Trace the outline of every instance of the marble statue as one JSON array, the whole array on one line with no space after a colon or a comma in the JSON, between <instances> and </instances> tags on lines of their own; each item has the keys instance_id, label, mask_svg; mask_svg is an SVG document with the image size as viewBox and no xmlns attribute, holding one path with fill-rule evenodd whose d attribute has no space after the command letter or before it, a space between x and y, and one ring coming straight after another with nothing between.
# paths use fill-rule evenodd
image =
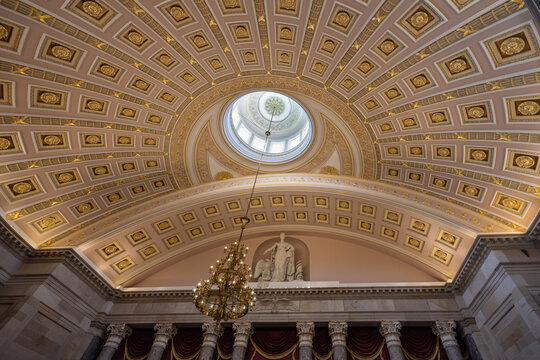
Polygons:
<instances>
[{"instance_id":1,"label":"marble statue","mask_svg":"<svg viewBox=\"0 0 540 360\"><path fill-rule=\"evenodd\" d=\"M266 254L270 252L270 259L262 259L257 262L255 269L254 279L258 279L259 282L266 281L278 282L298 280L303 280L303 271L301 261L295 262L295 250L292 244L285 241L285 232L280 232L280 241L276 242L269 248L265 250L263 254Z\"/></svg>"}]
</instances>

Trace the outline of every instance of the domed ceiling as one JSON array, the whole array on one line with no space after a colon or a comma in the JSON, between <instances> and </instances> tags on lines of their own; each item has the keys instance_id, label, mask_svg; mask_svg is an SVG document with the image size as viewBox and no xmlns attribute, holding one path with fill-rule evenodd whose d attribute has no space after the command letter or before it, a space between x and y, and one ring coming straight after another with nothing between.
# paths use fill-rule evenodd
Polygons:
<instances>
[{"instance_id":1,"label":"domed ceiling","mask_svg":"<svg viewBox=\"0 0 540 360\"><path fill-rule=\"evenodd\" d=\"M129 286L177 260L212 249L236 238L257 164L233 150L223 136L222 119L229 104L241 95L255 91L273 91L294 98L307 112L313 123L313 137L304 154L286 162L263 164L253 203L247 237L256 238L284 230L296 236L317 234L372 246L404 260L444 281L453 280L478 234L524 233L537 215L540 202L540 71L538 29L522 0L321 1L297 0L138 1L70 0L29 1L1 0L0 5L0 205L4 219L33 247L44 249L72 247L114 286Z\"/></svg>"}]
</instances>

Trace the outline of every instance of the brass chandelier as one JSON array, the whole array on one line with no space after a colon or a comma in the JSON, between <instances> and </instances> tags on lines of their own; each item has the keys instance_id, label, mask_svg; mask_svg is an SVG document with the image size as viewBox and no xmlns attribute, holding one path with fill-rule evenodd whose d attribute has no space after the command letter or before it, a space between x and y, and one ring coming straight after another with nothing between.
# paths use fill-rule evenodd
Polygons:
<instances>
[{"instance_id":1,"label":"brass chandelier","mask_svg":"<svg viewBox=\"0 0 540 360\"><path fill-rule=\"evenodd\" d=\"M198 283L193 290L193 300L196 307L201 313L211 317L218 323L232 319L244 317L254 305L256 300L255 292L247 285L252 276L252 269L244 261L247 255L248 247L241 243L242 238L245 228L250 221L248 214L250 210L254 192L261 165L262 159L266 151L274 114L277 109L278 104L270 103L271 117L268 129L265 133L265 139L264 146L259 159L258 165L245 214L241 218L241 231L238 240L224 248L225 257L216 261L216 263L209 268L210 278Z\"/></svg>"}]
</instances>

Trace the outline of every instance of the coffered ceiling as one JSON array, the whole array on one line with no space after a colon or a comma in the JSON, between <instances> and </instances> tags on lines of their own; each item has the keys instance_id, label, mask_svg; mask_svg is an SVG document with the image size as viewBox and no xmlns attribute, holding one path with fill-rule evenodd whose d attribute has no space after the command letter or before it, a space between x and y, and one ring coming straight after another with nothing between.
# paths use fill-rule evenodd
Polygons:
<instances>
[{"instance_id":1,"label":"coffered ceiling","mask_svg":"<svg viewBox=\"0 0 540 360\"><path fill-rule=\"evenodd\" d=\"M540 203L540 53L538 29L522 0L319 1L299 0L136 1L72 0L24 1L0 0L0 205L4 219L35 248L75 247L112 285L132 284L177 259L221 245L239 236L238 217L244 212L256 165L230 148L221 131L221 119L228 103L244 92L268 89L292 96L306 108L314 124L314 140L304 155L288 163L263 166L248 233L253 237L284 229L300 234L323 233L373 245L393 256L398 256L444 280L452 280L479 233L524 233L536 217Z\"/></svg>"}]
</instances>

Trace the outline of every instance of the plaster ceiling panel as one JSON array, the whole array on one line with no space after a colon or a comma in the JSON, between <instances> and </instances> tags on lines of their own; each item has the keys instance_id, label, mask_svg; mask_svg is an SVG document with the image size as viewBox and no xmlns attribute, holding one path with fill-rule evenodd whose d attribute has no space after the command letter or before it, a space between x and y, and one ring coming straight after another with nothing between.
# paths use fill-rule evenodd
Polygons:
<instances>
[{"instance_id":1,"label":"plaster ceiling panel","mask_svg":"<svg viewBox=\"0 0 540 360\"><path fill-rule=\"evenodd\" d=\"M270 186L264 196L265 206L252 224L256 231L272 231L277 225L308 232L327 227L345 235L361 231L362 217L356 211L365 194L352 193L342 200L351 201L352 213L314 208L308 189L315 175L331 186L330 202L344 196L335 189L358 180L370 191L370 201L386 201L394 194L407 203L404 210L389 205L384 209L402 212L402 223L397 227L378 217L373 220L373 231L362 236L380 240L391 252L405 254L412 262L445 269L445 278L453 277L478 233L525 232L539 211L540 154L538 128L540 103L538 29L522 1L472 1L464 5L454 1L262 1L117 1L2 1L0 51L0 205L3 217L34 247L78 247L114 283L155 270L151 265L191 243L211 247L234 238L237 231L224 199L246 200L239 195L247 188L255 165L225 149L219 123L222 109L235 96L256 89L269 89L291 95L327 126L316 132L317 144L295 163L263 168L266 177L283 176L271 184L283 193L286 211L270 206ZM165 216L180 235L177 240L156 223L161 219L140 220L140 212L174 202L178 213L190 210L191 199L213 195L220 217L206 217L201 207L194 207L201 233L196 234L174 214ZM462 239L457 249L448 248L448 266L431 255L441 228ZM110 234L127 259L121 267L110 267L124 258L105 258L97 252ZM432 224L426 237L408 227L418 209L436 212L418 218ZM126 236L142 224L152 239L134 247ZM234 179L211 177L210 157L230 172ZM308 200L308 211L292 206L290 189ZM337 151L341 165L317 175ZM386 55L379 46L387 39L398 47ZM384 236L383 226L399 231L396 242ZM406 244L407 235L423 241ZM334 47L323 48L326 40L334 41ZM331 125L336 136L325 138ZM424 244L420 252L411 244Z\"/></svg>"}]
</instances>

